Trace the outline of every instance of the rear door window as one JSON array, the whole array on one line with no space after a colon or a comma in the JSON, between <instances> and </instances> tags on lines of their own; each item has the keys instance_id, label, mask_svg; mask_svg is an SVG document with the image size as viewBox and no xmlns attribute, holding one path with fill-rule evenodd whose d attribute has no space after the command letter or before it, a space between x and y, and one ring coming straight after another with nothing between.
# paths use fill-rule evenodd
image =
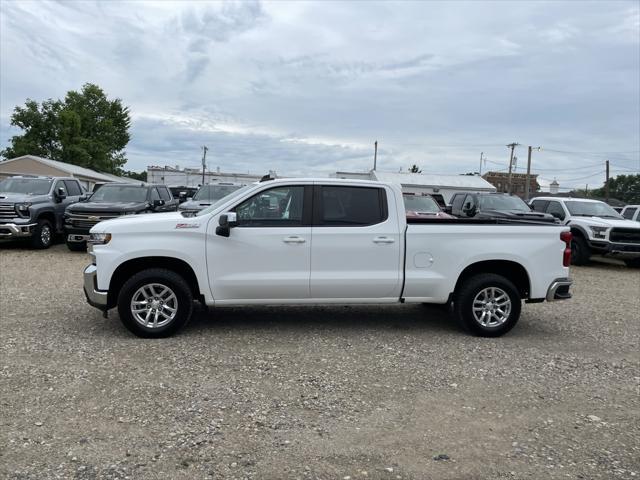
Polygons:
<instances>
[{"instance_id":1,"label":"rear door window","mask_svg":"<svg viewBox=\"0 0 640 480\"><path fill-rule=\"evenodd\" d=\"M317 188L316 198L314 202L318 207L315 213L314 225L327 226L367 226L384 222L388 217L385 189L374 187L330 186L325 185Z\"/></svg>"},{"instance_id":2,"label":"rear door window","mask_svg":"<svg viewBox=\"0 0 640 480\"><path fill-rule=\"evenodd\" d=\"M626 208L623 213L623 217L626 219L633 219L636 211L636 208Z\"/></svg>"},{"instance_id":3,"label":"rear door window","mask_svg":"<svg viewBox=\"0 0 640 480\"><path fill-rule=\"evenodd\" d=\"M562 206L559 202L555 201L550 201L548 206L547 208L547 212L556 218L561 219L559 220L564 220L566 215Z\"/></svg>"},{"instance_id":4,"label":"rear door window","mask_svg":"<svg viewBox=\"0 0 640 480\"><path fill-rule=\"evenodd\" d=\"M549 203L549 201L543 200L536 200L531 203L531 206L534 211L541 212L545 212L547 207Z\"/></svg>"},{"instance_id":5,"label":"rear door window","mask_svg":"<svg viewBox=\"0 0 640 480\"><path fill-rule=\"evenodd\" d=\"M80 187L76 181L70 180L65 180L64 183L66 185L67 195L70 196L78 196L82 194Z\"/></svg>"},{"instance_id":6,"label":"rear door window","mask_svg":"<svg viewBox=\"0 0 640 480\"><path fill-rule=\"evenodd\" d=\"M170 193L166 187L157 187L159 194L161 198L162 199L166 201L170 201L172 198Z\"/></svg>"}]
</instances>

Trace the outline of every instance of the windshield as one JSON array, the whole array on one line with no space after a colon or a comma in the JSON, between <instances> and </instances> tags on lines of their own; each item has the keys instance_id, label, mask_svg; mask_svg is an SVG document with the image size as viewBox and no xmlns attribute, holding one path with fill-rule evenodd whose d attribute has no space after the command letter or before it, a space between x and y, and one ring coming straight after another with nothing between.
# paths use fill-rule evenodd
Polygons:
<instances>
[{"instance_id":1,"label":"windshield","mask_svg":"<svg viewBox=\"0 0 640 480\"><path fill-rule=\"evenodd\" d=\"M571 215L580 216L591 216L621 219L624 218L619 214L610 206L603 202L568 201L565 202L565 203Z\"/></svg>"},{"instance_id":2,"label":"windshield","mask_svg":"<svg viewBox=\"0 0 640 480\"><path fill-rule=\"evenodd\" d=\"M91 202L145 202L147 198L147 187L114 185L104 185L93 194L90 199Z\"/></svg>"},{"instance_id":3,"label":"windshield","mask_svg":"<svg viewBox=\"0 0 640 480\"><path fill-rule=\"evenodd\" d=\"M49 192L52 180L46 179L8 178L0 182L0 192L19 193L33 195L43 195Z\"/></svg>"},{"instance_id":4,"label":"windshield","mask_svg":"<svg viewBox=\"0 0 640 480\"><path fill-rule=\"evenodd\" d=\"M205 185L200 188L193 198L194 201L216 201L221 199L240 188L240 185L220 185L217 184L213 185Z\"/></svg>"},{"instance_id":5,"label":"windshield","mask_svg":"<svg viewBox=\"0 0 640 480\"><path fill-rule=\"evenodd\" d=\"M256 185L247 185L243 187L236 190L230 194L220 199L208 207L196 213L196 216L202 216L214 211L221 205L233 199L242 195L247 191L253 188Z\"/></svg>"},{"instance_id":6,"label":"windshield","mask_svg":"<svg viewBox=\"0 0 640 480\"><path fill-rule=\"evenodd\" d=\"M441 211L439 206L435 200L429 196L403 195L405 207L405 212L434 213L438 213Z\"/></svg>"},{"instance_id":7,"label":"windshield","mask_svg":"<svg viewBox=\"0 0 640 480\"><path fill-rule=\"evenodd\" d=\"M530 212L531 210L527 204L523 200L518 197L505 195L488 195L480 197L480 209L483 210L512 211Z\"/></svg>"}]
</instances>

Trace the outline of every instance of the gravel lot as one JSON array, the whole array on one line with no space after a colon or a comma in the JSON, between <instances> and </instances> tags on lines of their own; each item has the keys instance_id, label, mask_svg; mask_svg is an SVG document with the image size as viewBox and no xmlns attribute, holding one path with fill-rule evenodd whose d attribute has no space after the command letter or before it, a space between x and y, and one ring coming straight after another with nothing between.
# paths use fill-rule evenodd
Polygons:
<instances>
[{"instance_id":1,"label":"gravel lot","mask_svg":"<svg viewBox=\"0 0 640 480\"><path fill-rule=\"evenodd\" d=\"M640 478L640 325L640 273L615 264L600 263L572 269L574 298L564 303L525 305L519 326L499 340L474 338L463 333L438 309L422 306L385 306L294 308L225 308L209 312L199 311L189 326L174 338L152 341L132 337L121 325L114 310L107 319L86 304L81 288L81 272L89 256L69 253L63 244L46 251L30 251L18 246L0 245L0 316L2 321L0 407L0 476L4 478L166 478L179 479L208 478L469 479Z\"/></svg>"}]
</instances>

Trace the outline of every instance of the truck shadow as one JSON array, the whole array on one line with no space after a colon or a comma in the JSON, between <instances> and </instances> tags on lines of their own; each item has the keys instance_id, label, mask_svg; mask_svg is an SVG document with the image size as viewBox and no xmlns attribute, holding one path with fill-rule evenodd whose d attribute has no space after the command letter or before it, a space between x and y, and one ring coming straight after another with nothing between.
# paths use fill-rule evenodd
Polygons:
<instances>
[{"instance_id":1,"label":"truck shadow","mask_svg":"<svg viewBox=\"0 0 640 480\"><path fill-rule=\"evenodd\" d=\"M414 330L438 332L462 332L450 314L441 308L423 305L404 306L400 305L333 305L331 306L279 306L219 307L212 309L199 309L195 311L192 320L180 334L185 335L215 331L266 330L291 331L354 330L372 329L377 330Z\"/></svg>"}]
</instances>

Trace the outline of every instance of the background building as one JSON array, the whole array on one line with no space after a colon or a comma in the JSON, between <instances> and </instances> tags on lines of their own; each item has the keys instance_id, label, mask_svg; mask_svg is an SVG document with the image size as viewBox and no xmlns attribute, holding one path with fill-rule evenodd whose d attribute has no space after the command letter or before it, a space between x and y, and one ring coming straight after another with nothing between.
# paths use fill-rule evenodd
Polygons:
<instances>
[{"instance_id":1,"label":"background building","mask_svg":"<svg viewBox=\"0 0 640 480\"><path fill-rule=\"evenodd\" d=\"M506 172L499 172L489 171L482 175L482 178L497 188L497 192L508 192L509 174ZM524 197L527 174L521 173L512 173L511 183L512 183L511 193L520 197ZM529 189L530 195L538 191L540 187L537 181L538 174L529 174Z\"/></svg>"},{"instance_id":2,"label":"background building","mask_svg":"<svg viewBox=\"0 0 640 480\"><path fill-rule=\"evenodd\" d=\"M367 172L337 172L331 176L337 178L374 180L387 182L401 185L404 192L417 194L422 193L442 196L443 200L448 204L451 198L455 193L463 191L486 192L495 192L496 188L481 177L474 175L439 175L415 173L396 173L376 171Z\"/></svg>"},{"instance_id":3,"label":"background building","mask_svg":"<svg viewBox=\"0 0 640 480\"><path fill-rule=\"evenodd\" d=\"M139 180L99 172L86 168L75 165L49 159L31 155L27 155L0 162L0 180L11 176L22 175L57 176L77 178L80 182L90 192L95 184L99 184L115 182L140 183Z\"/></svg>"},{"instance_id":4,"label":"background building","mask_svg":"<svg viewBox=\"0 0 640 480\"><path fill-rule=\"evenodd\" d=\"M201 169L193 168L186 168L182 169L177 166L166 166L162 167L158 166L147 166L147 182L152 183L165 184L171 187L199 187L203 182ZM226 182L248 184L260 180L266 173L260 174L223 172L218 169L215 171L205 171L204 184ZM267 172L273 177L277 176L275 170Z\"/></svg>"}]
</instances>

